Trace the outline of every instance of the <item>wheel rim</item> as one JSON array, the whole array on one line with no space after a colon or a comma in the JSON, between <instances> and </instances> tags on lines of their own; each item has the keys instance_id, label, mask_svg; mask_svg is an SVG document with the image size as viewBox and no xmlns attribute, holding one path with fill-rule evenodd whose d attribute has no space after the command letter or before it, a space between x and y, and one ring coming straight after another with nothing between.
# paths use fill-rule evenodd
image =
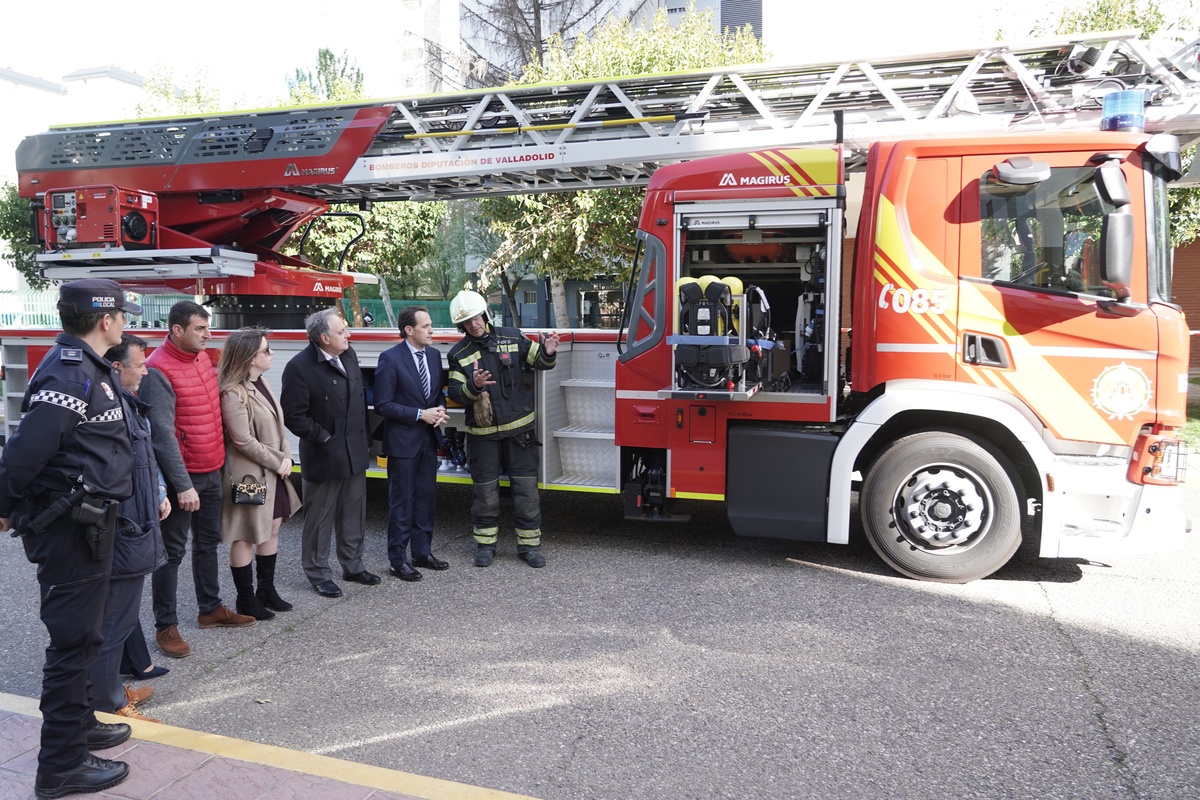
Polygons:
<instances>
[{"instance_id":1,"label":"wheel rim","mask_svg":"<svg viewBox=\"0 0 1200 800\"><path fill-rule=\"evenodd\" d=\"M993 506L993 497L984 480L976 473L959 465L935 464L922 467L898 486L893 496L892 510L899 531L910 544L927 552L943 553L951 549L957 553L970 548L981 541L987 529Z\"/></svg>"}]
</instances>

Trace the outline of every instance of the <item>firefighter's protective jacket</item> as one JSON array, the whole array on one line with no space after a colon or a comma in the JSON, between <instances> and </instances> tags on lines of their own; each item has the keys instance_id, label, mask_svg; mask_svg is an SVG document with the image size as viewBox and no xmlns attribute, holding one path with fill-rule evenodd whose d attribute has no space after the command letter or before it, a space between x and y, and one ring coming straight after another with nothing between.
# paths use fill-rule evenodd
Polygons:
<instances>
[{"instance_id":1,"label":"firefighter's protective jacket","mask_svg":"<svg viewBox=\"0 0 1200 800\"><path fill-rule=\"evenodd\" d=\"M466 410L466 432L474 436L496 439L512 437L532 429L535 421L534 399L531 388L526 386L522 373L536 369L552 369L556 362L556 355L547 355L540 343L526 338L518 328L496 328L489 323L485 335L480 338L465 336L450 349L448 356L448 389L450 399L464 406ZM493 418L490 426L477 424L474 405L483 392L489 392L492 405ZM495 383L481 390L474 388L473 377L476 369L489 371Z\"/></svg>"}]
</instances>

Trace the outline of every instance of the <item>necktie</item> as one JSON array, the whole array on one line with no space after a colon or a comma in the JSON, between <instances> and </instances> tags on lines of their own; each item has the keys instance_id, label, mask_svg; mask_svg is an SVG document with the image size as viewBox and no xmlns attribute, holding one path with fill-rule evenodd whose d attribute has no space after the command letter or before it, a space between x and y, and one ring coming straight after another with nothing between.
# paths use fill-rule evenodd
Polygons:
<instances>
[{"instance_id":1,"label":"necktie","mask_svg":"<svg viewBox=\"0 0 1200 800\"><path fill-rule=\"evenodd\" d=\"M430 383L429 374L426 367L424 351L416 351L417 363L419 376L422 384L425 399L430 398Z\"/></svg>"},{"instance_id":2,"label":"necktie","mask_svg":"<svg viewBox=\"0 0 1200 800\"><path fill-rule=\"evenodd\" d=\"M335 356L335 357L331 359L331 362L340 373L346 376L346 371L343 365L340 360L340 358Z\"/></svg>"}]
</instances>

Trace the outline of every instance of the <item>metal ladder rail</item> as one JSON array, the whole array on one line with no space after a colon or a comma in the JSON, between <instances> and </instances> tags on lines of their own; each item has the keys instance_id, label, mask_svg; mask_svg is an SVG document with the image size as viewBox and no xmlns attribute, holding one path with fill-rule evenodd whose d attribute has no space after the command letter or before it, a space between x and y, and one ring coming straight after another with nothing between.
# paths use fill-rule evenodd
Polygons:
<instances>
[{"instance_id":1,"label":"metal ladder rail","mask_svg":"<svg viewBox=\"0 0 1200 800\"><path fill-rule=\"evenodd\" d=\"M399 169L377 171L385 180L364 181L356 175L346 181L380 197L438 198L471 195L642 185L660 163L761 147L834 142L833 112L845 113L845 140L862 148L878 138L1096 127L1100 106L1099 93L1116 88L1144 88L1158 110L1148 116L1148 129L1167 130L1176 122L1183 131L1200 127L1200 69L1158 54L1164 47L1139 41L1135 31L1062 37L1021 45L999 45L982 50L796 67L762 66L552 87L515 87L479 96L472 107L421 100L422 117L409 108L390 119L365 157L365 163L399 163ZM545 152L557 155L551 168L516 170L443 168L453 157L484 152L497 156ZM604 145L621 141L623 153ZM604 159L584 152L605 149Z\"/></svg>"},{"instance_id":2,"label":"metal ladder rail","mask_svg":"<svg viewBox=\"0 0 1200 800\"><path fill-rule=\"evenodd\" d=\"M643 185L659 164L762 147L829 143L835 139L834 112L844 113L844 134L852 152L879 138L1094 126L1100 110L1096 92L1119 85L1146 87L1156 104L1148 108L1147 129L1200 131L1200 70L1194 62L1200 39L1183 46L1138 41L1136 30L1067 36L977 49L794 66L764 65L548 85L523 86L326 106L87 126L61 126L39 136L64 138L44 150L68 154L57 166L70 166L76 155L98 169L150 162L176 163L201 146L211 148L214 158L233 161L279 158L272 150L251 146L263 125L277 125L302 146L304 136L319 137L361 108L392 106L389 118L346 181L290 185L289 190L335 202L442 198ZM491 159L492 165L461 165L471 160ZM522 162L531 156L546 155L547 161Z\"/></svg>"},{"instance_id":3,"label":"metal ladder rail","mask_svg":"<svg viewBox=\"0 0 1200 800\"><path fill-rule=\"evenodd\" d=\"M1134 31L1060 37L1013 45L998 43L985 49L785 67L762 65L656 76L644 76L551 86L507 87L478 94L445 95L393 101L397 110L381 132L367 156L457 152L498 146L543 146L612 138L663 137L702 131L716 122L736 122L741 129L792 129L835 110L913 121L943 115L961 93L970 91L981 113L1043 110L1050 113L1096 101L1085 93L1102 80L1137 79L1136 83L1177 99L1194 90L1200 75L1186 73L1139 39ZM1082 52L1091 49L1096 60L1084 62Z\"/></svg>"}]
</instances>

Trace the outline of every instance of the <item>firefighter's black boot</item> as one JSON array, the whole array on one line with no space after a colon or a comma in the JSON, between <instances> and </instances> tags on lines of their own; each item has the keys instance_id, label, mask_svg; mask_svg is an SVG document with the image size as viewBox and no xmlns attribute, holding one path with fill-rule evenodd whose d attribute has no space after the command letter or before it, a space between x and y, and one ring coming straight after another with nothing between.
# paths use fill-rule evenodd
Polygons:
<instances>
[{"instance_id":1,"label":"firefighter's black boot","mask_svg":"<svg viewBox=\"0 0 1200 800\"><path fill-rule=\"evenodd\" d=\"M525 550L519 550L518 557L530 566L534 568L540 568L545 566L546 561L538 547L533 547Z\"/></svg>"},{"instance_id":2,"label":"firefighter's black boot","mask_svg":"<svg viewBox=\"0 0 1200 800\"><path fill-rule=\"evenodd\" d=\"M486 567L492 564L495 552L495 548L491 546L478 545L474 560L474 565L478 567Z\"/></svg>"}]
</instances>

